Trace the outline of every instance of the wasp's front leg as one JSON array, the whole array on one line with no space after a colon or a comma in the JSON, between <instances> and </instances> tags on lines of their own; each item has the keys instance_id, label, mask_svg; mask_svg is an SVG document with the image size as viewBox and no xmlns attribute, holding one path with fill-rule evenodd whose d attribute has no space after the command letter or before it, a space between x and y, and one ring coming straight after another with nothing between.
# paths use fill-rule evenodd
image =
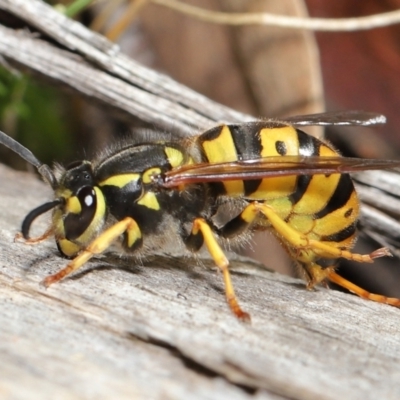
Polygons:
<instances>
[{"instance_id":1,"label":"wasp's front leg","mask_svg":"<svg viewBox=\"0 0 400 400\"><path fill-rule=\"evenodd\" d=\"M125 234L126 245L130 248L141 246L142 240L142 236L141 231L136 221L130 217L126 217L101 233L90 245L83 250L64 268L56 273L45 278L42 283L47 287L52 284L61 280L75 271L85 264L87 261L95 255L100 254L106 250L120 235Z\"/></svg>"}]
</instances>

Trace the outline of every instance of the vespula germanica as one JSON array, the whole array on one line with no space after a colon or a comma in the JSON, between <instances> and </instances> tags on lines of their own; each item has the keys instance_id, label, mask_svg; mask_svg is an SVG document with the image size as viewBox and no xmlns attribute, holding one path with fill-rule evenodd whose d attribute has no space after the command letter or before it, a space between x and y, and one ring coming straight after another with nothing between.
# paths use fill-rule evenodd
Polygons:
<instances>
[{"instance_id":1,"label":"vespula germanica","mask_svg":"<svg viewBox=\"0 0 400 400\"><path fill-rule=\"evenodd\" d=\"M151 247L162 246L167 235L191 252L195 252L205 245L223 276L227 301L231 310L238 318L249 319L249 315L241 309L236 297L229 273L229 263L222 249L233 240L239 240L254 231L271 229L287 251L304 272L309 288L326 280L334 282L364 298L399 306L400 300L370 293L339 276L335 271L335 260L340 258L368 263L379 257L391 255L385 247L368 254L357 254L352 252L356 237L356 227L360 206L350 173L354 171L400 167L400 161L376 160L342 157L330 145L303 132L297 128L306 125L374 125L386 121L383 116L374 113L346 112L319 114L289 118L284 121L269 120L217 126L191 138L177 140L165 139L119 143L91 161L74 162L64 169L58 166L54 170L42 163L27 149L4 133L0 134L0 142L14 151L35 167L54 191L54 199L31 211L25 218L22 225L22 235L28 243L36 243L53 236L62 255L72 259L65 268L45 278L43 282L46 286L59 281L74 272L95 255L104 252L114 241L120 240L125 251L140 254L151 251ZM35 218L52 210L52 225L41 237L29 239L29 230ZM240 210L221 225L214 219L223 206ZM332 260L324 267L322 261Z\"/></svg>"}]
</instances>

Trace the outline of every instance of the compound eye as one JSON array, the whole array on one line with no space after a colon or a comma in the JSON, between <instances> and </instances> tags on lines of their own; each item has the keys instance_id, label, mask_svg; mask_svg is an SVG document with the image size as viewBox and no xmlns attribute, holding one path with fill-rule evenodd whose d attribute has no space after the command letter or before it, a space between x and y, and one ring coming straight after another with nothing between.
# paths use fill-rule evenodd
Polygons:
<instances>
[{"instance_id":1,"label":"compound eye","mask_svg":"<svg viewBox=\"0 0 400 400\"><path fill-rule=\"evenodd\" d=\"M84 187L78 192L77 196L82 208L82 212L88 212L83 210L86 210L95 209L96 205L96 195L95 190L91 187Z\"/></svg>"},{"instance_id":2,"label":"compound eye","mask_svg":"<svg viewBox=\"0 0 400 400\"><path fill-rule=\"evenodd\" d=\"M68 213L64 219L64 225L65 235L68 240L73 240L79 238L89 227L94 218L96 212L97 202L96 193L93 187L87 186L80 189L75 196L78 204L76 206L71 207ZM72 201L72 204L76 203Z\"/></svg>"}]
</instances>

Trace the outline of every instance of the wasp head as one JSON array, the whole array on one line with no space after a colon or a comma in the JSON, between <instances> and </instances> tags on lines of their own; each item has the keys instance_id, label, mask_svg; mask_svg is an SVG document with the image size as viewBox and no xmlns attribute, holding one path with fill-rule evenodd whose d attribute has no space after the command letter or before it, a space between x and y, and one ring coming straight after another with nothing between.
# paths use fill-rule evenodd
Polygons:
<instances>
[{"instance_id":1,"label":"wasp head","mask_svg":"<svg viewBox=\"0 0 400 400\"><path fill-rule=\"evenodd\" d=\"M59 177L54 179L55 183L53 187L55 195L55 200L45 204L31 211L26 217L22 225L22 233L25 238L29 238L29 230L34 220L40 215L52 209L53 209L52 224L52 229L59 249L62 254L68 257L72 257L89 243L92 239L103 226L105 218L105 204L103 195L99 188L95 186L91 164L87 161L79 161L69 165L66 170L59 171Z\"/></svg>"}]
</instances>

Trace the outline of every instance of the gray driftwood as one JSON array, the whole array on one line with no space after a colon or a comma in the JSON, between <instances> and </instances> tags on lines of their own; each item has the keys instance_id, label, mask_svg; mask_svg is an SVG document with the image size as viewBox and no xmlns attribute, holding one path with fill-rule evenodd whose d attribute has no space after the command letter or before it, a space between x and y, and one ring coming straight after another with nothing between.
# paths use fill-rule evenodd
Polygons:
<instances>
[{"instance_id":1,"label":"gray driftwood","mask_svg":"<svg viewBox=\"0 0 400 400\"><path fill-rule=\"evenodd\" d=\"M65 51L25 30L16 31L0 25L0 54L5 62L12 66L26 70L60 86L64 85L112 109L128 118L133 116L157 126L172 130L177 133L188 134L213 126L215 122L230 121L244 121L250 117L216 103L180 84L166 76L146 68L120 52L119 46L110 42L100 35L87 29L82 25L67 18L39 0L0 0L0 10L5 10L24 20L57 42Z\"/></svg>"},{"instance_id":2,"label":"gray driftwood","mask_svg":"<svg viewBox=\"0 0 400 400\"><path fill-rule=\"evenodd\" d=\"M233 279L242 307L253 315L252 325L241 324L230 314L224 300L221 278L207 260L200 267L194 260L157 256L145 261L142 267L113 253L96 259L75 276L46 290L39 285L42 278L65 265L52 242L31 247L13 240L24 214L51 196L44 185L32 177L0 167L0 246L0 399L74 399L78 398L115 399L151 398L168 399L377 399L400 399L400 332L397 309L320 288L312 292L306 291L301 281L279 275L251 262L237 260L232 263ZM26 70L85 94L128 115L135 115L149 122L186 134L209 127L216 121L246 121L249 117L216 104L169 79L144 68L121 54L118 48L36 0L0 0L0 8L25 20L64 48L58 48L26 31L16 31L0 25L0 54L5 65ZM44 220L37 229L46 229Z\"/></svg>"},{"instance_id":3,"label":"gray driftwood","mask_svg":"<svg viewBox=\"0 0 400 400\"><path fill-rule=\"evenodd\" d=\"M230 313L224 299L221 277L206 259L200 266L195 260L156 256L147 260L141 265L112 253L91 262L72 278L45 289L39 285L44 277L65 265L52 241L32 246L13 240L22 218L29 210L50 197L48 188L32 176L14 171L2 166L0 192L0 247L0 398L5 399L135 399L319 399L398 399L400 395L400 345L399 310L394 308L322 288L308 292L301 281L270 272L254 262L238 260L232 262L233 279L242 307L252 315L252 325L240 323ZM42 220L35 229L44 230L47 222Z\"/></svg>"}]
</instances>

